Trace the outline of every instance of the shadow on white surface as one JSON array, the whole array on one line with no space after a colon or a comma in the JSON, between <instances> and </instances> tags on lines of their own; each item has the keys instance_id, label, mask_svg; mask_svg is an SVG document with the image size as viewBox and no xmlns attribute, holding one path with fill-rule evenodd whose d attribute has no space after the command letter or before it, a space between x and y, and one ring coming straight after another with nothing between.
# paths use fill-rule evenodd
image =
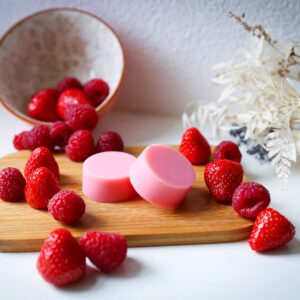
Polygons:
<instances>
[{"instance_id":1,"label":"shadow on white surface","mask_svg":"<svg viewBox=\"0 0 300 300\"><path fill-rule=\"evenodd\" d=\"M267 256L271 256L290 255L300 255L300 240L294 238L292 241L284 245L277 248L275 248L265 252L259 253L259 255Z\"/></svg>"},{"instance_id":2,"label":"shadow on white surface","mask_svg":"<svg viewBox=\"0 0 300 300\"><path fill-rule=\"evenodd\" d=\"M113 272L108 274L101 273L99 270L94 267L87 266L86 274L85 274L84 278L74 283L64 287L57 287L57 289L63 292L75 292L84 291L90 289L92 286L97 285L97 288L101 286L105 280L109 280L109 277L122 278L129 278L137 276L142 270L142 266L140 262L133 258L127 257L123 264Z\"/></svg>"},{"instance_id":3,"label":"shadow on white surface","mask_svg":"<svg viewBox=\"0 0 300 300\"><path fill-rule=\"evenodd\" d=\"M114 272L105 275L109 277L124 278L129 278L137 276L142 270L142 266L140 262L137 260L133 258L129 257L127 257L123 264L117 268Z\"/></svg>"}]
</instances>

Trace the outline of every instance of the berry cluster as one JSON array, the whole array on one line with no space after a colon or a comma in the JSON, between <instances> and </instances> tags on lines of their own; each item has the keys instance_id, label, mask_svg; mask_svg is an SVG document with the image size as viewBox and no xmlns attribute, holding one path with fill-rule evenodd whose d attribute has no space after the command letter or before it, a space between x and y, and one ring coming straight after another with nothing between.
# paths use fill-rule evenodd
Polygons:
<instances>
[{"instance_id":1,"label":"berry cluster","mask_svg":"<svg viewBox=\"0 0 300 300\"><path fill-rule=\"evenodd\" d=\"M67 107L74 105L88 105L94 108L101 104L109 94L109 87L105 81L101 79L93 79L89 81L83 86L78 79L71 77L66 77L59 82L56 88L51 88L42 90L34 94L27 106L27 110L30 117L41 121L50 122L55 122L60 119L68 121L70 117L66 113ZM85 116L84 119L89 117L85 115L92 115L91 110L86 113L86 109L82 109ZM95 126L92 121L88 126ZM79 124L75 124L76 128ZM73 121L71 125L74 125Z\"/></svg>"},{"instance_id":2,"label":"berry cluster","mask_svg":"<svg viewBox=\"0 0 300 300\"><path fill-rule=\"evenodd\" d=\"M59 167L53 155L47 147L37 147L31 154L25 166L24 172L25 178L19 170L11 167L4 169L0 172L0 198L6 201L20 201L25 198L26 202L32 207L36 209L48 209L51 215L56 219L66 224L70 224L79 220L85 212L85 203L83 199L73 191L61 190L59 182Z\"/></svg>"},{"instance_id":3,"label":"berry cluster","mask_svg":"<svg viewBox=\"0 0 300 300\"><path fill-rule=\"evenodd\" d=\"M127 253L127 240L121 235L113 233L106 233L94 231L86 232L81 238L79 244L67 229L60 228L53 231L46 239L41 249L37 262L37 268L39 272L46 281L55 285L60 286L66 285L79 280L84 276L86 269L86 256L102 273L108 273L114 271L125 260Z\"/></svg>"},{"instance_id":4,"label":"berry cluster","mask_svg":"<svg viewBox=\"0 0 300 300\"><path fill-rule=\"evenodd\" d=\"M72 160L77 162L81 162L97 152L110 151L123 151L123 142L118 133L111 131L105 132L98 138L96 145L90 132L97 126L98 118L95 108L103 102L109 93L109 87L102 79L93 79L89 81L83 86L76 78L66 77L60 81L56 89L48 89L37 92L27 106L29 115L32 117L42 121L54 122L50 127L43 125L34 126L31 131L25 131L15 135L13 142L14 146L17 150L22 150L26 149L33 150L39 147L47 147L51 152L55 149L65 149L68 157Z\"/></svg>"},{"instance_id":5,"label":"berry cluster","mask_svg":"<svg viewBox=\"0 0 300 300\"><path fill-rule=\"evenodd\" d=\"M214 199L220 202L232 202L233 209L241 216L245 218L252 219L256 218L250 238L249 243L252 249L258 251L264 251L284 244L293 239L295 233L295 229L292 223L276 211L270 208L267 209L271 199L269 192L265 187L258 183L252 182L248 182L242 183L244 174L243 168L240 163L242 156L237 145L230 141L224 141L215 148L213 155L214 160L206 165L204 173L204 179L207 186ZM204 164L208 162L211 154L209 145L207 141L197 128L190 128L184 133L179 150L193 165Z\"/></svg>"}]
</instances>

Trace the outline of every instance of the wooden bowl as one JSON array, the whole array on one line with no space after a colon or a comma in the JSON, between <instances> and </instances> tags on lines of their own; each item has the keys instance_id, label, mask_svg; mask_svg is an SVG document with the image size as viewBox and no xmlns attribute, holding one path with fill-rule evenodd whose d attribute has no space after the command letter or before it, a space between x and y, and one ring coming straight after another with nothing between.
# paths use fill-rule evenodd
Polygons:
<instances>
[{"instance_id":1,"label":"wooden bowl","mask_svg":"<svg viewBox=\"0 0 300 300\"><path fill-rule=\"evenodd\" d=\"M62 8L41 11L23 19L9 29L0 40L0 101L7 110L24 121L34 124L46 123L30 118L27 113L27 105L34 93L42 89L55 87L62 78L68 76L76 77L83 83L93 78L101 78L107 82L110 88L110 93L103 103L96 108L101 119L112 107L116 100L123 77L125 65L124 53L119 39L114 31L104 22L99 18L89 13L76 9Z\"/></svg>"}]
</instances>

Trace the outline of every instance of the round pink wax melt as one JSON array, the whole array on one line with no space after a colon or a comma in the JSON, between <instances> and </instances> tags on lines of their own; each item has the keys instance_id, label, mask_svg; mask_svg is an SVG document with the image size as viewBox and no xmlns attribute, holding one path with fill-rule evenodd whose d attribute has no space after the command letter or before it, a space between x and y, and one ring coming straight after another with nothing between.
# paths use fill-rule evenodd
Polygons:
<instances>
[{"instance_id":1,"label":"round pink wax melt","mask_svg":"<svg viewBox=\"0 0 300 300\"><path fill-rule=\"evenodd\" d=\"M88 158L83 164L82 187L83 194L93 200L100 202L119 202L128 200L136 195L136 193L129 180L129 167L137 158L127 153L110 151L96 154Z\"/></svg>"},{"instance_id":2,"label":"round pink wax melt","mask_svg":"<svg viewBox=\"0 0 300 300\"><path fill-rule=\"evenodd\" d=\"M147 147L130 167L129 172L130 181L139 195L153 204L164 207L177 207L184 199L189 190L192 186L196 177L194 169L191 163L180 153L171 147L164 145L153 144Z\"/></svg>"}]
</instances>

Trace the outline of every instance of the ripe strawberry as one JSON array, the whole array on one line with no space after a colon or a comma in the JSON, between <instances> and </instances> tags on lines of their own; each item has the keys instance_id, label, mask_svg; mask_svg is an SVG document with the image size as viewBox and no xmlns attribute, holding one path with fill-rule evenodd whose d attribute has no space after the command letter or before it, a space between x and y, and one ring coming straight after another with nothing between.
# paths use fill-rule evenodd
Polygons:
<instances>
[{"instance_id":1,"label":"ripe strawberry","mask_svg":"<svg viewBox=\"0 0 300 300\"><path fill-rule=\"evenodd\" d=\"M57 89L59 93L60 94L66 90L71 89L77 89L82 90L83 88L81 84L76 78L72 77L65 77L58 83L57 88Z\"/></svg>"},{"instance_id":2,"label":"ripe strawberry","mask_svg":"<svg viewBox=\"0 0 300 300\"><path fill-rule=\"evenodd\" d=\"M50 200L48 204L48 209L50 213L55 219L60 221L66 224L71 224L79 220L85 212L85 203L83 199L77 194L73 191L69 190L62 190L54 195Z\"/></svg>"},{"instance_id":3,"label":"ripe strawberry","mask_svg":"<svg viewBox=\"0 0 300 300\"><path fill-rule=\"evenodd\" d=\"M234 209L237 213L245 218L251 219L256 217L261 211L267 208L270 202L270 194L268 190L262 185L258 183L252 182L246 182L238 186L234 192L232 199L232 205Z\"/></svg>"},{"instance_id":4,"label":"ripe strawberry","mask_svg":"<svg viewBox=\"0 0 300 300\"><path fill-rule=\"evenodd\" d=\"M0 198L6 201L19 201L24 199L24 191L26 183L25 179L19 170L15 168L9 167L0 171Z\"/></svg>"},{"instance_id":5,"label":"ripe strawberry","mask_svg":"<svg viewBox=\"0 0 300 300\"><path fill-rule=\"evenodd\" d=\"M97 125L98 121L98 117L97 113L95 109L89 105L85 104L78 104L76 105L71 105L66 107L65 113L65 117L67 121L67 123L72 130L85 129L92 131Z\"/></svg>"},{"instance_id":6,"label":"ripe strawberry","mask_svg":"<svg viewBox=\"0 0 300 300\"><path fill-rule=\"evenodd\" d=\"M280 246L292 240L295 234L295 228L289 220L279 213L271 208L269 208L264 210L258 215L256 219L249 239L249 243L252 249L253 250L261 252Z\"/></svg>"},{"instance_id":7,"label":"ripe strawberry","mask_svg":"<svg viewBox=\"0 0 300 300\"><path fill-rule=\"evenodd\" d=\"M25 191L25 198L28 204L32 207L38 209L46 209L49 201L53 195L60 191L60 187L59 182L57 178L48 168L44 167L40 167L31 173L26 184Z\"/></svg>"},{"instance_id":8,"label":"ripe strawberry","mask_svg":"<svg viewBox=\"0 0 300 300\"><path fill-rule=\"evenodd\" d=\"M58 121L59 117L56 110L56 105L59 94L57 90L58 89L47 89L40 91L36 94L33 97L30 101L27 106L27 109L29 116L38 120L49 122L53 122Z\"/></svg>"},{"instance_id":9,"label":"ripe strawberry","mask_svg":"<svg viewBox=\"0 0 300 300\"><path fill-rule=\"evenodd\" d=\"M92 102L94 107L96 107L100 105L105 99L108 96L109 92L109 87L107 83L104 80L100 79L93 79L89 81L84 85L84 90L85 94L89 97Z\"/></svg>"},{"instance_id":10,"label":"ripe strawberry","mask_svg":"<svg viewBox=\"0 0 300 300\"><path fill-rule=\"evenodd\" d=\"M49 283L59 286L67 285L80 279L84 276L86 269L86 261L84 253L78 243L68 230L63 228L53 230L46 239L41 249L37 262L37 268L42 277Z\"/></svg>"},{"instance_id":11,"label":"ripe strawberry","mask_svg":"<svg viewBox=\"0 0 300 300\"><path fill-rule=\"evenodd\" d=\"M88 130L76 130L71 136L68 141L68 143L66 147L66 153L67 157L74 161L78 162L83 161L90 156L96 153L96 149L93 138L91 134Z\"/></svg>"},{"instance_id":12,"label":"ripe strawberry","mask_svg":"<svg viewBox=\"0 0 300 300\"><path fill-rule=\"evenodd\" d=\"M65 111L67 106L77 104L88 104L92 106L92 104L90 100L86 94L80 90L76 89L70 89L65 91L60 95L58 99L56 108L59 115L63 120L66 120L65 115Z\"/></svg>"},{"instance_id":13,"label":"ripe strawberry","mask_svg":"<svg viewBox=\"0 0 300 300\"><path fill-rule=\"evenodd\" d=\"M182 137L182 141L179 150L192 164L196 165L200 164L204 164L208 161L211 154L211 150L209 145L207 141L203 135L201 134L197 128L188 128Z\"/></svg>"},{"instance_id":14,"label":"ripe strawberry","mask_svg":"<svg viewBox=\"0 0 300 300\"><path fill-rule=\"evenodd\" d=\"M234 161L240 163L242 156L238 146L234 143L230 141L223 141L215 148L214 155L214 160L217 160L226 159Z\"/></svg>"},{"instance_id":15,"label":"ripe strawberry","mask_svg":"<svg viewBox=\"0 0 300 300\"><path fill-rule=\"evenodd\" d=\"M123 151L124 146L123 141L120 135L117 133L113 131L108 131L101 134L97 142L97 148L98 152L113 151Z\"/></svg>"},{"instance_id":16,"label":"ripe strawberry","mask_svg":"<svg viewBox=\"0 0 300 300\"><path fill-rule=\"evenodd\" d=\"M50 135L54 146L57 146L62 149L65 148L66 145L70 136L72 135L73 131L64 121L59 121L51 125L50 130Z\"/></svg>"},{"instance_id":17,"label":"ripe strawberry","mask_svg":"<svg viewBox=\"0 0 300 300\"><path fill-rule=\"evenodd\" d=\"M204 178L207 186L210 192L215 199L222 202L227 202L232 200L232 197L235 190L242 182L243 176L243 170L242 166L238 163L234 162L230 160L221 160L215 161L207 164L204 172Z\"/></svg>"},{"instance_id":18,"label":"ripe strawberry","mask_svg":"<svg viewBox=\"0 0 300 300\"><path fill-rule=\"evenodd\" d=\"M35 170L40 167L46 167L51 171L52 171L57 178L59 178L59 168L57 163L54 157L48 148L44 147L37 147L31 154L25 166L24 172L26 180L27 178L28 180L29 175Z\"/></svg>"},{"instance_id":19,"label":"ripe strawberry","mask_svg":"<svg viewBox=\"0 0 300 300\"><path fill-rule=\"evenodd\" d=\"M80 244L86 255L94 265L102 271L106 273L111 272L114 270L125 260L127 252L127 240L122 236L118 234L112 233L106 233L94 231L84 233L80 240Z\"/></svg>"}]
</instances>

